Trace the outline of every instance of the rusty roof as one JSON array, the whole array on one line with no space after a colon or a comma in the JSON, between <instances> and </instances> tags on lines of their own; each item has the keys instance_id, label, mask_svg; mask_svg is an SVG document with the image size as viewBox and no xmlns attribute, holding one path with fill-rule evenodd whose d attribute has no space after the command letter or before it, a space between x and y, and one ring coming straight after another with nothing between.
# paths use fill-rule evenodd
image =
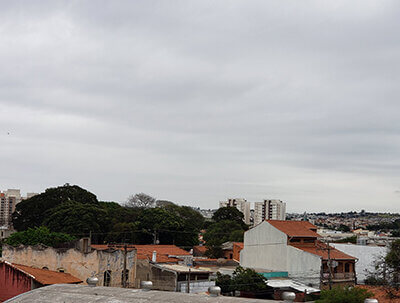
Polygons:
<instances>
[{"instance_id":1,"label":"rusty roof","mask_svg":"<svg viewBox=\"0 0 400 303\"><path fill-rule=\"evenodd\" d=\"M328 260L328 255L327 244L317 241L315 246L308 246L299 244L295 245L290 244L292 246L307 252L320 256L324 260ZM343 252L331 246L330 254L330 258L334 260L355 260L358 259L354 257L346 254Z\"/></svg>"},{"instance_id":2,"label":"rusty roof","mask_svg":"<svg viewBox=\"0 0 400 303\"><path fill-rule=\"evenodd\" d=\"M35 268L28 266L17 264L10 263L6 261L1 261L8 265L29 276L38 282L44 285L61 284L75 284L82 283L82 280L75 277L68 273L64 273L43 269Z\"/></svg>"},{"instance_id":3,"label":"rusty roof","mask_svg":"<svg viewBox=\"0 0 400 303\"><path fill-rule=\"evenodd\" d=\"M306 237L311 238L309 237L316 238L320 236L314 231L318 228L316 226L307 221L296 221L276 220L266 220L266 223L267 222L290 237Z\"/></svg>"}]
</instances>

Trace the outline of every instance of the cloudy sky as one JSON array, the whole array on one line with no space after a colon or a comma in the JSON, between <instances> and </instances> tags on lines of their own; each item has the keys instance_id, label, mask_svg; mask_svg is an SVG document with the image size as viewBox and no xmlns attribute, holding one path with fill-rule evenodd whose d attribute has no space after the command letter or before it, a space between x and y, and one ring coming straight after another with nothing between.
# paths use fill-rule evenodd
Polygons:
<instances>
[{"instance_id":1,"label":"cloudy sky","mask_svg":"<svg viewBox=\"0 0 400 303\"><path fill-rule=\"evenodd\" d=\"M97 194L99 199L123 202L131 193L146 192L158 198L214 209L220 200L230 197L246 197L250 202L272 197L286 201L289 212L366 210L399 212L400 186L400 1L282 1L234 1L171 1L52 1L0 1L0 187L40 192L46 188L66 183L77 184Z\"/></svg>"}]
</instances>

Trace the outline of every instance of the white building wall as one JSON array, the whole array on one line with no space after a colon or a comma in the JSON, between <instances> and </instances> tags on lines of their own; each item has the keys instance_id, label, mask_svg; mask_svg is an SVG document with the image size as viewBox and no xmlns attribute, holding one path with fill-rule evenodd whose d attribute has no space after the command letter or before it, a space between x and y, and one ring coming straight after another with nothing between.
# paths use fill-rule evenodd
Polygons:
<instances>
[{"instance_id":1,"label":"white building wall","mask_svg":"<svg viewBox=\"0 0 400 303\"><path fill-rule=\"evenodd\" d=\"M321 265L321 260L319 256L309 253L303 251L294 247L287 245L287 235L277 229L265 221L246 232L244 236L244 248L240 254L240 265L244 267L248 267L256 269L288 272L290 278L301 281L304 283L310 283L314 286L319 286L319 282Z\"/></svg>"},{"instance_id":2,"label":"white building wall","mask_svg":"<svg viewBox=\"0 0 400 303\"><path fill-rule=\"evenodd\" d=\"M243 213L244 217L244 222L249 225L250 225L250 216L251 218L250 211L250 202L247 202L247 200L243 198L231 198L226 201L221 201L219 202L219 206L220 208L229 206L232 207L236 207L239 211Z\"/></svg>"}]
</instances>

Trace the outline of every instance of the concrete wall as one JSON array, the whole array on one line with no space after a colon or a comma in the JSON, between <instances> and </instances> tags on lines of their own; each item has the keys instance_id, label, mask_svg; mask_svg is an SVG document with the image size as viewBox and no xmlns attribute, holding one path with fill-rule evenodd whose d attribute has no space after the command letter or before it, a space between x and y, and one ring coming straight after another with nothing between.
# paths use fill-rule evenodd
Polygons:
<instances>
[{"instance_id":1,"label":"concrete wall","mask_svg":"<svg viewBox=\"0 0 400 303\"><path fill-rule=\"evenodd\" d=\"M207 292L209 287L214 286L215 286L215 281L210 281L206 280L204 281L191 281L190 284L190 293L205 293ZM186 293L187 291L187 282L183 281L182 282L178 282L178 291L181 292Z\"/></svg>"},{"instance_id":2,"label":"concrete wall","mask_svg":"<svg viewBox=\"0 0 400 303\"><path fill-rule=\"evenodd\" d=\"M39 245L34 247L30 246L13 247L7 245L3 245L3 259L10 262L40 268L46 267L50 270L58 271L62 270L84 281L95 273L99 280L99 285L103 285L104 270L111 270L111 286L121 286L122 274L124 258L124 252L120 250L110 251L105 251L93 250L88 253L83 253L74 248L68 249L56 249L49 247ZM129 271L129 282L133 281L135 276L135 251L130 251L127 255L127 268Z\"/></svg>"},{"instance_id":3,"label":"concrete wall","mask_svg":"<svg viewBox=\"0 0 400 303\"><path fill-rule=\"evenodd\" d=\"M244 267L248 267L262 270L285 271L289 273L289 277L304 283L311 283L315 286L319 284L320 271L321 267L321 260L319 256L309 253L303 251L294 247L287 245L287 235L277 229L265 221L246 232L244 236L244 248L240 254L240 265Z\"/></svg>"},{"instance_id":4,"label":"concrete wall","mask_svg":"<svg viewBox=\"0 0 400 303\"><path fill-rule=\"evenodd\" d=\"M2 262L0 265L0 303L8 299L28 291L32 290L32 278L13 268Z\"/></svg>"}]
</instances>

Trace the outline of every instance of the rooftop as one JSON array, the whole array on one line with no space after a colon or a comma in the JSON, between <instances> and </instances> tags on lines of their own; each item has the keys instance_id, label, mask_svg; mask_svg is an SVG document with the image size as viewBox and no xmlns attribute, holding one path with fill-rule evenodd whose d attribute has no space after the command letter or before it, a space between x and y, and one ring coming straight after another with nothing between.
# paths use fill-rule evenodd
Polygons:
<instances>
[{"instance_id":1,"label":"rooftop","mask_svg":"<svg viewBox=\"0 0 400 303\"><path fill-rule=\"evenodd\" d=\"M307 221L297 221L275 220L268 220L265 222L267 222L290 237L309 237L316 238L320 236L316 233L317 228L316 226Z\"/></svg>"},{"instance_id":2,"label":"rooftop","mask_svg":"<svg viewBox=\"0 0 400 303\"><path fill-rule=\"evenodd\" d=\"M310 246L294 245L290 245L297 248L310 253L321 256L323 260L328 260L328 255L327 246L326 244L319 241L318 240L316 246ZM355 260L358 259L345 253L331 246L330 255L331 259L338 260Z\"/></svg>"},{"instance_id":3,"label":"rooftop","mask_svg":"<svg viewBox=\"0 0 400 303\"><path fill-rule=\"evenodd\" d=\"M23 265L17 264L13 264L6 261L0 261L17 270L24 273L43 285L62 284L71 284L82 283L81 280L67 273L63 273L44 269L35 268Z\"/></svg>"},{"instance_id":4,"label":"rooftop","mask_svg":"<svg viewBox=\"0 0 400 303\"><path fill-rule=\"evenodd\" d=\"M80 302L91 303L93 302L100 303L108 302L121 303L135 302L140 303L164 303L168 302L181 303L191 302L192 303L226 303L231 302L244 303L260 303L260 300L254 299L226 297L219 296L218 298L211 297L206 295L181 293L176 292L148 291L147 292L135 289L104 287L91 287L84 285L58 284L39 288L8 300L7 303L62 303L66 302L71 303L82 303ZM262 303L273 303L278 301L263 300Z\"/></svg>"}]
</instances>

